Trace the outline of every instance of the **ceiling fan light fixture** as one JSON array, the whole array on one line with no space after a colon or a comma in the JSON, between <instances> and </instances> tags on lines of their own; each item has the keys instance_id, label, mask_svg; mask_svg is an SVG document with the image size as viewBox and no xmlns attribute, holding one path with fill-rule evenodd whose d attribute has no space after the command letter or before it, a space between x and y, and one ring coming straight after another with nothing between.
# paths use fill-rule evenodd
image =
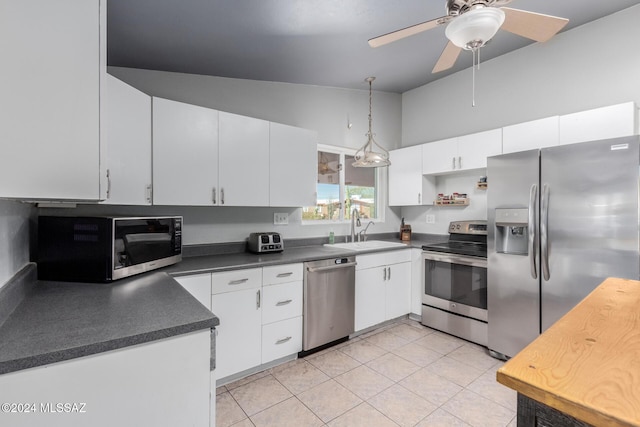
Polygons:
<instances>
[{"instance_id":1,"label":"ceiling fan light fixture","mask_svg":"<svg viewBox=\"0 0 640 427\"><path fill-rule=\"evenodd\" d=\"M372 131L372 83L375 79L375 77L369 77L364 80L369 83L369 114L368 118L369 126L367 134L367 142L355 153L354 158L355 160L352 164L353 167L380 167L389 166L391 163L389 159L389 152L379 145L374 139ZM379 152L373 151L376 146Z\"/></svg>"},{"instance_id":2,"label":"ceiling fan light fixture","mask_svg":"<svg viewBox=\"0 0 640 427\"><path fill-rule=\"evenodd\" d=\"M505 18L505 13L501 9L493 7L481 7L466 12L450 22L445 29L445 35L452 43L461 48L468 50L474 50L483 46L492 38L493 38L504 22Z\"/></svg>"}]
</instances>

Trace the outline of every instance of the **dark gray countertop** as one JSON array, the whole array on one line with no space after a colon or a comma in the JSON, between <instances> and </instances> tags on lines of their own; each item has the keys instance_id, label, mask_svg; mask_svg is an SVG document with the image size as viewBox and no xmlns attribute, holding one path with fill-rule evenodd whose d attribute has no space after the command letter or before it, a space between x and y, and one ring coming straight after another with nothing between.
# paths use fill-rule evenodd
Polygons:
<instances>
[{"instance_id":1,"label":"dark gray countertop","mask_svg":"<svg viewBox=\"0 0 640 427\"><path fill-rule=\"evenodd\" d=\"M7 317L0 318L0 374L11 372L103 352L217 326L220 320L202 305L170 276L176 276L301 262L345 256L405 249L401 247L379 249L357 252L314 245L285 248L285 252L259 255L245 252L186 257L179 263L159 270L106 284L36 281L29 286L29 293L20 297L20 301ZM446 240L446 236L428 236L408 242L406 248L421 248L423 244ZM23 276L22 280L29 281L31 276Z\"/></svg>"},{"instance_id":2,"label":"dark gray countertop","mask_svg":"<svg viewBox=\"0 0 640 427\"><path fill-rule=\"evenodd\" d=\"M166 273L153 272L105 284L37 281L30 292L0 327L0 374L6 373L112 350L217 326L220 320L208 310Z\"/></svg>"},{"instance_id":3,"label":"dark gray countertop","mask_svg":"<svg viewBox=\"0 0 640 427\"><path fill-rule=\"evenodd\" d=\"M244 252L216 255L208 255L185 257L180 263L167 267L161 270L174 276L242 269L301 262L325 259L336 257L356 255L394 250L399 250L409 248L421 248L423 244L445 241L448 237L434 235L421 239L415 239L406 243L406 247L392 247L363 251L341 250L320 245L292 247L286 247L284 251L280 253L255 254ZM400 242L396 238L394 242Z\"/></svg>"}]
</instances>

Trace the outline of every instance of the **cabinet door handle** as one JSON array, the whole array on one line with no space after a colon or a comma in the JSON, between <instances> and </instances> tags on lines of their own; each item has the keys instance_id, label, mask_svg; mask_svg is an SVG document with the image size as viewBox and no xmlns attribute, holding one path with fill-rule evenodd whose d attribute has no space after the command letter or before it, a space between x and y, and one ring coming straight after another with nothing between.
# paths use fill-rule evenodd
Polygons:
<instances>
[{"instance_id":1,"label":"cabinet door handle","mask_svg":"<svg viewBox=\"0 0 640 427\"><path fill-rule=\"evenodd\" d=\"M418 204L419 204L423 203L421 201L421 193L418 193Z\"/></svg>"},{"instance_id":2,"label":"cabinet door handle","mask_svg":"<svg viewBox=\"0 0 640 427\"><path fill-rule=\"evenodd\" d=\"M221 204L225 204L224 195L224 190L225 189L221 188Z\"/></svg>"},{"instance_id":3,"label":"cabinet door handle","mask_svg":"<svg viewBox=\"0 0 640 427\"><path fill-rule=\"evenodd\" d=\"M388 276L387 274L388 280L391 280L391 269L392 268L388 267Z\"/></svg>"},{"instance_id":4,"label":"cabinet door handle","mask_svg":"<svg viewBox=\"0 0 640 427\"><path fill-rule=\"evenodd\" d=\"M383 280L386 281L387 279L387 269L385 268L383 268Z\"/></svg>"},{"instance_id":5,"label":"cabinet door handle","mask_svg":"<svg viewBox=\"0 0 640 427\"><path fill-rule=\"evenodd\" d=\"M259 309L261 305L261 292L259 289L256 294L256 309Z\"/></svg>"},{"instance_id":6,"label":"cabinet door handle","mask_svg":"<svg viewBox=\"0 0 640 427\"><path fill-rule=\"evenodd\" d=\"M148 203L152 203L152 185L150 184L146 186L146 200Z\"/></svg>"},{"instance_id":7,"label":"cabinet door handle","mask_svg":"<svg viewBox=\"0 0 640 427\"><path fill-rule=\"evenodd\" d=\"M291 303L293 301L290 299L287 300L279 301L276 303L276 306L283 306Z\"/></svg>"},{"instance_id":8,"label":"cabinet door handle","mask_svg":"<svg viewBox=\"0 0 640 427\"><path fill-rule=\"evenodd\" d=\"M108 168L106 171L107 184L106 197L108 199L109 199L111 194L111 180L110 171Z\"/></svg>"},{"instance_id":9,"label":"cabinet door handle","mask_svg":"<svg viewBox=\"0 0 640 427\"><path fill-rule=\"evenodd\" d=\"M461 160L461 156L458 156L458 168L461 169L462 169Z\"/></svg>"},{"instance_id":10,"label":"cabinet door handle","mask_svg":"<svg viewBox=\"0 0 640 427\"><path fill-rule=\"evenodd\" d=\"M242 279L232 280L227 283L230 285L238 285L244 283L245 283L250 279L246 278L244 278Z\"/></svg>"},{"instance_id":11,"label":"cabinet door handle","mask_svg":"<svg viewBox=\"0 0 640 427\"><path fill-rule=\"evenodd\" d=\"M455 169L456 168L455 164L456 165L455 161L455 157L452 157L452 169Z\"/></svg>"},{"instance_id":12,"label":"cabinet door handle","mask_svg":"<svg viewBox=\"0 0 640 427\"><path fill-rule=\"evenodd\" d=\"M212 198L213 204L217 204L216 193L216 189L215 186L212 190Z\"/></svg>"},{"instance_id":13,"label":"cabinet door handle","mask_svg":"<svg viewBox=\"0 0 640 427\"><path fill-rule=\"evenodd\" d=\"M276 276L279 278L291 276L294 273L292 272L286 272L284 273L280 273Z\"/></svg>"},{"instance_id":14,"label":"cabinet door handle","mask_svg":"<svg viewBox=\"0 0 640 427\"><path fill-rule=\"evenodd\" d=\"M277 340L275 344L278 345L285 343L291 340L292 338L293 337L289 336L288 337L280 339Z\"/></svg>"}]
</instances>

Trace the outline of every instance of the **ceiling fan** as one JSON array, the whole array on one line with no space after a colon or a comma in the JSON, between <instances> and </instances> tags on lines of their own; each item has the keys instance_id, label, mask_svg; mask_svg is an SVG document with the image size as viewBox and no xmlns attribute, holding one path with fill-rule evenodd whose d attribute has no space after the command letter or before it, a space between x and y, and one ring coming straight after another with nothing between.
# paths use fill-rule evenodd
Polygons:
<instances>
[{"instance_id":1,"label":"ceiling fan","mask_svg":"<svg viewBox=\"0 0 640 427\"><path fill-rule=\"evenodd\" d=\"M434 73L446 70L453 66L462 50L471 50L474 54L474 66L476 52L492 38L500 28L507 31L536 41L543 42L548 40L556 34L568 23L568 19L505 7L512 0L446 0L446 16L424 22L370 39L368 42L371 47L379 47L422 32L447 24L445 33L449 41L432 71Z\"/></svg>"}]
</instances>

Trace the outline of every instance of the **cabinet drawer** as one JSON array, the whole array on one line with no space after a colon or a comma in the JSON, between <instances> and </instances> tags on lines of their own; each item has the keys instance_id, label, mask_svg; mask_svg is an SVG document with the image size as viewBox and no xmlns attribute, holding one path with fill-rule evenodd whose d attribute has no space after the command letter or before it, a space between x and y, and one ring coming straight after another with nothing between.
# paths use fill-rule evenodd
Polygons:
<instances>
[{"instance_id":1,"label":"cabinet drawer","mask_svg":"<svg viewBox=\"0 0 640 427\"><path fill-rule=\"evenodd\" d=\"M245 269L216 273L212 273L212 294L217 294L221 293L261 287L262 280L261 282L262 276L261 268L256 268L254 269Z\"/></svg>"},{"instance_id":2,"label":"cabinet drawer","mask_svg":"<svg viewBox=\"0 0 640 427\"><path fill-rule=\"evenodd\" d=\"M263 269L262 279L265 286L269 285L303 280L303 267L301 263L294 264L289 264L265 267Z\"/></svg>"},{"instance_id":3,"label":"cabinet drawer","mask_svg":"<svg viewBox=\"0 0 640 427\"><path fill-rule=\"evenodd\" d=\"M262 363L266 363L276 359L296 353L302 350L302 316L274 323L267 325L263 325L262 330Z\"/></svg>"},{"instance_id":4,"label":"cabinet drawer","mask_svg":"<svg viewBox=\"0 0 640 427\"><path fill-rule=\"evenodd\" d=\"M399 250L389 251L380 253L357 255L356 259L357 263L356 270L359 270L404 262L411 262L411 249L401 249Z\"/></svg>"},{"instance_id":5,"label":"cabinet drawer","mask_svg":"<svg viewBox=\"0 0 640 427\"><path fill-rule=\"evenodd\" d=\"M302 281L288 283L263 287L262 318L262 323L267 324L286 319L302 315L303 291Z\"/></svg>"}]
</instances>

